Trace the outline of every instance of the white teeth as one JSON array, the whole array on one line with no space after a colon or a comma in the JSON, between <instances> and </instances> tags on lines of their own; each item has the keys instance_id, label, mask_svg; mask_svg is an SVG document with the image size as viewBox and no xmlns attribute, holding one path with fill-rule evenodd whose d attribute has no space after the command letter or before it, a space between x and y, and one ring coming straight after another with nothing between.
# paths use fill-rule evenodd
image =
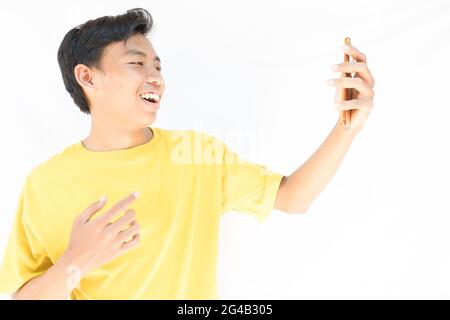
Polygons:
<instances>
[{"instance_id":1,"label":"white teeth","mask_svg":"<svg viewBox=\"0 0 450 320\"><path fill-rule=\"evenodd\" d=\"M158 102L160 97L159 96L158 94L150 93L146 93L144 94L140 94L141 98L150 99L150 98Z\"/></svg>"},{"instance_id":2,"label":"white teeth","mask_svg":"<svg viewBox=\"0 0 450 320\"><path fill-rule=\"evenodd\" d=\"M155 100L155 101L159 101L159 95L157 94L150 93L149 96L151 98Z\"/></svg>"}]
</instances>

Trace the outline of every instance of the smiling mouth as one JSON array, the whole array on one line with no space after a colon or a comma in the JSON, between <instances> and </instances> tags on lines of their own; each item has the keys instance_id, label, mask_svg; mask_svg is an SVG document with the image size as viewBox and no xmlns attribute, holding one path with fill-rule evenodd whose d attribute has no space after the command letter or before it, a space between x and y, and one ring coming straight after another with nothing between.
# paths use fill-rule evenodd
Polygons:
<instances>
[{"instance_id":1,"label":"smiling mouth","mask_svg":"<svg viewBox=\"0 0 450 320\"><path fill-rule=\"evenodd\" d=\"M154 103L158 103L158 101L152 98L140 98L148 102Z\"/></svg>"},{"instance_id":2,"label":"smiling mouth","mask_svg":"<svg viewBox=\"0 0 450 320\"><path fill-rule=\"evenodd\" d=\"M147 99L143 98L142 99L146 105L151 107L151 108L156 110L159 109L160 105L159 106L159 101L153 102L149 100L151 99Z\"/></svg>"},{"instance_id":3,"label":"smiling mouth","mask_svg":"<svg viewBox=\"0 0 450 320\"><path fill-rule=\"evenodd\" d=\"M160 97L159 93L153 92L145 92L147 93L142 93L139 95L141 99L143 99L151 103L159 103L161 97Z\"/></svg>"}]
</instances>

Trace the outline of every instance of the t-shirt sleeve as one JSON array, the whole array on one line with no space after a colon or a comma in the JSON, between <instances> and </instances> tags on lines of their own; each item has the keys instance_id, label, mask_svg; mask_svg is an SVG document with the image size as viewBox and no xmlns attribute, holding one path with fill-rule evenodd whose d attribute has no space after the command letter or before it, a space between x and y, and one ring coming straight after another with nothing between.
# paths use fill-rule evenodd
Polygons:
<instances>
[{"instance_id":1,"label":"t-shirt sleeve","mask_svg":"<svg viewBox=\"0 0 450 320\"><path fill-rule=\"evenodd\" d=\"M278 191L283 175L272 171L263 165L250 162L242 159L225 144L219 141L218 143L222 146L223 150L222 167L222 214L228 211L233 210L251 215L258 219L260 222L264 222L271 212L274 206Z\"/></svg>"},{"instance_id":2,"label":"t-shirt sleeve","mask_svg":"<svg viewBox=\"0 0 450 320\"><path fill-rule=\"evenodd\" d=\"M33 233L25 218L25 212L27 207L25 194L22 190L19 200L16 213L5 250L1 267L0 268L0 293L13 294L24 284L33 278L45 272L52 264L51 260L46 254L44 249Z\"/></svg>"}]
</instances>

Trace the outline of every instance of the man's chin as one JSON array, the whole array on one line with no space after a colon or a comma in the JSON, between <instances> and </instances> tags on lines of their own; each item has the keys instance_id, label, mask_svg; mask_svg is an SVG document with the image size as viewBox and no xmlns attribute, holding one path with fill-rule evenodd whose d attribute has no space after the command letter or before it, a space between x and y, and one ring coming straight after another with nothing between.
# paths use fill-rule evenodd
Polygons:
<instances>
[{"instance_id":1,"label":"man's chin","mask_svg":"<svg viewBox=\"0 0 450 320\"><path fill-rule=\"evenodd\" d=\"M150 126L156 121L157 113L158 112L155 111L151 112L147 112L139 117L137 120L143 127L147 127Z\"/></svg>"},{"instance_id":2,"label":"man's chin","mask_svg":"<svg viewBox=\"0 0 450 320\"><path fill-rule=\"evenodd\" d=\"M156 118L156 112L151 113L153 114L147 114L144 116L138 118L140 119L137 120L141 126L146 127L151 126L154 122L155 124Z\"/></svg>"},{"instance_id":3,"label":"man's chin","mask_svg":"<svg viewBox=\"0 0 450 320\"><path fill-rule=\"evenodd\" d=\"M132 114L128 114L127 117L128 118L133 120L133 122L137 123L141 126L145 126L147 127L151 125L155 122L159 105L152 105L149 103L142 101L142 102L137 104L135 109L136 111Z\"/></svg>"}]
</instances>

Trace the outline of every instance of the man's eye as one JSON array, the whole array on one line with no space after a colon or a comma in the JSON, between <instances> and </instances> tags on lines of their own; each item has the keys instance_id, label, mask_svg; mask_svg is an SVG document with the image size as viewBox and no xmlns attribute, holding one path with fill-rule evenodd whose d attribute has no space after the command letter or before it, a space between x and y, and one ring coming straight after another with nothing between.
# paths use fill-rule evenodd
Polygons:
<instances>
[{"instance_id":1,"label":"man's eye","mask_svg":"<svg viewBox=\"0 0 450 320\"><path fill-rule=\"evenodd\" d=\"M142 62L130 62L130 64L138 64L142 66L145 64ZM159 67L155 68L159 71L161 71L161 67Z\"/></svg>"}]
</instances>

